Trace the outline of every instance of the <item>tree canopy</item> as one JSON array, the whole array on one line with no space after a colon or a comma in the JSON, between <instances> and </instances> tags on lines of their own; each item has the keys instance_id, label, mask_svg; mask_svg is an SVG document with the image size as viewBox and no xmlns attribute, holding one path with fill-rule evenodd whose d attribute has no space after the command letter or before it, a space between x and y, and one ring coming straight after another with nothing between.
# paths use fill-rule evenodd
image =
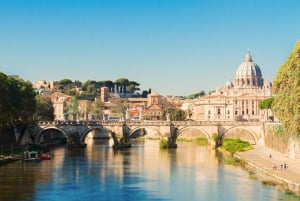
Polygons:
<instances>
[{"instance_id":1,"label":"tree canopy","mask_svg":"<svg viewBox=\"0 0 300 201\"><path fill-rule=\"evenodd\" d=\"M101 100L100 98L96 98L96 99L92 106L92 111L96 120L102 120L102 116L104 108L104 104Z\"/></svg>"},{"instance_id":2,"label":"tree canopy","mask_svg":"<svg viewBox=\"0 0 300 201\"><path fill-rule=\"evenodd\" d=\"M272 105L272 109L274 113L279 119L282 123L287 133L292 136L300 136L300 41L298 41L295 46L285 63L279 67L278 71L273 82L273 91L275 95L274 101Z\"/></svg>"},{"instance_id":3,"label":"tree canopy","mask_svg":"<svg viewBox=\"0 0 300 201\"><path fill-rule=\"evenodd\" d=\"M29 81L25 81L17 76L11 76L4 74L0 71L0 92L1 96L0 103L0 123L1 125L5 124L9 124L13 126L17 125L21 122L29 125L33 123L33 118L36 107L36 102L35 97L36 95L32 87L32 85Z\"/></svg>"},{"instance_id":4,"label":"tree canopy","mask_svg":"<svg viewBox=\"0 0 300 201\"><path fill-rule=\"evenodd\" d=\"M73 120L76 120L76 117L79 112L79 106L78 101L76 96L72 97L67 103L66 108L66 112L70 115L71 115Z\"/></svg>"},{"instance_id":5,"label":"tree canopy","mask_svg":"<svg viewBox=\"0 0 300 201\"><path fill-rule=\"evenodd\" d=\"M274 101L274 98L273 97L265 99L258 103L260 104L258 105L260 109L271 109L273 101Z\"/></svg>"},{"instance_id":6,"label":"tree canopy","mask_svg":"<svg viewBox=\"0 0 300 201\"><path fill-rule=\"evenodd\" d=\"M164 109L162 116L162 119L165 120L167 119L167 115L168 115L171 121L181 121L186 119L186 114L184 110L183 112L183 110L171 107Z\"/></svg>"},{"instance_id":7,"label":"tree canopy","mask_svg":"<svg viewBox=\"0 0 300 201\"><path fill-rule=\"evenodd\" d=\"M37 104L36 107L35 120L43 121L53 121L54 119L54 108L52 103L51 98L42 95L38 95L37 97L36 95L36 100Z\"/></svg>"},{"instance_id":8,"label":"tree canopy","mask_svg":"<svg viewBox=\"0 0 300 201\"><path fill-rule=\"evenodd\" d=\"M187 99L194 99L198 97L205 96L205 94L206 96L205 91L202 90L201 92L189 95L188 97L187 95Z\"/></svg>"}]
</instances>

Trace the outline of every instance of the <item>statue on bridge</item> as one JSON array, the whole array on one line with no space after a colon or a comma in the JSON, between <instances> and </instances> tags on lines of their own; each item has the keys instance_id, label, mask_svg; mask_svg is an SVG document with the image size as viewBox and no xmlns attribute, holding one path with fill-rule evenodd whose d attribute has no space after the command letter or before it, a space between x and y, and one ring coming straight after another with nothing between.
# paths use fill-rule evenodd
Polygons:
<instances>
[{"instance_id":1,"label":"statue on bridge","mask_svg":"<svg viewBox=\"0 0 300 201\"><path fill-rule=\"evenodd\" d=\"M167 148L177 148L176 139L177 141L177 132L178 128L175 127L174 124L171 124L170 127L170 137L168 137L168 143Z\"/></svg>"}]
</instances>

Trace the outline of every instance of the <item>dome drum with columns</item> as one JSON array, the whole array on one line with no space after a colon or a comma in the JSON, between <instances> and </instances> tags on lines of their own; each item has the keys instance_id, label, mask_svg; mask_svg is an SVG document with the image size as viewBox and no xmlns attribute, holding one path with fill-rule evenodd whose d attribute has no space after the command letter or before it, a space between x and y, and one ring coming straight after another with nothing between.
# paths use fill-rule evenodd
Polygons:
<instances>
[{"instance_id":1,"label":"dome drum with columns","mask_svg":"<svg viewBox=\"0 0 300 201\"><path fill-rule=\"evenodd\" d=\"M235 75L234 84L230 81L227 81L224 86L217 88L215 92L209 95L193 100L193 103L190 103L193 113L191 118L195 120L210 120L214 121L218 120L223 121L228 121L243 120L256 121L267 120L268 116L272 115L270 111L268 112L259 109L259 102L267 98L272 97L272 83L268 81L264 82L260 68L256 63L255 64L249 51L246 54L244 62L239 65Z\"/></svg>"}]
</instances>

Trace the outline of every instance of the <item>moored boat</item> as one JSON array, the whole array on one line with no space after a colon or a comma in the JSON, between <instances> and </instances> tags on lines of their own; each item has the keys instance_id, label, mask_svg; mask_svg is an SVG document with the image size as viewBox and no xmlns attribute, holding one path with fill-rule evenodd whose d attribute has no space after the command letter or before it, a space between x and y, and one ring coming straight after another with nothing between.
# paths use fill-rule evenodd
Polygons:
<instances>
[{"instance_id":1,"label":"moored boat","mask_svg":"<svg viewBox=\"0 0 300 201\"><path fill-rule=\"evenodd\" d=\"M41 161L42 159L38 156L38 152L34 151L25 151L23 155L22 161L28 163L26 162L32 163L36 163Z\"/></svg>"},{"instance_id":2,"label":"moored boat","mask_svg":"<svg viewBox=\"0 0 300 201\"><path fill-rule=\"evenodd\" d=\"M51 158L50 154L48 154L44 153L43 155L42 153L41 159L44 160L51 160Z\"/></svg>"}]
</instances>

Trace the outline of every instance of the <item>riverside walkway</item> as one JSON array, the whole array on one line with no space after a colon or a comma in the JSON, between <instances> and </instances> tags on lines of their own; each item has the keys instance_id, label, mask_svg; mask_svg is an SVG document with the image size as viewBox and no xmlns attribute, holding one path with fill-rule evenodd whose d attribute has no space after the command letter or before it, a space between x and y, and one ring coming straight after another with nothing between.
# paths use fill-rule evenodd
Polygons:
<instances>
[{"instance_id":1,"label":"riverside walkway","mask_svg":"<svg viewBox=\"0 0 300 201\"><path fill-rule=\"evenodd\" d=\"M293 159L289 158L286 154L281 153L269 148L264 146L256 145L253 150L242 152L237 152L236 157L241 159L246 162L248 167L251 166L251 169L256 169L256 171L262 173L269 178L271 177L275 180L280 183L286 183L289 189L297 194L300 194L300 159ZM284 163L288 164L286 170L284 166ZM274 165L276 165L276 170L274 169ZM284 167L281 168L281 163Z\"/></svg>"}]
</instances>

